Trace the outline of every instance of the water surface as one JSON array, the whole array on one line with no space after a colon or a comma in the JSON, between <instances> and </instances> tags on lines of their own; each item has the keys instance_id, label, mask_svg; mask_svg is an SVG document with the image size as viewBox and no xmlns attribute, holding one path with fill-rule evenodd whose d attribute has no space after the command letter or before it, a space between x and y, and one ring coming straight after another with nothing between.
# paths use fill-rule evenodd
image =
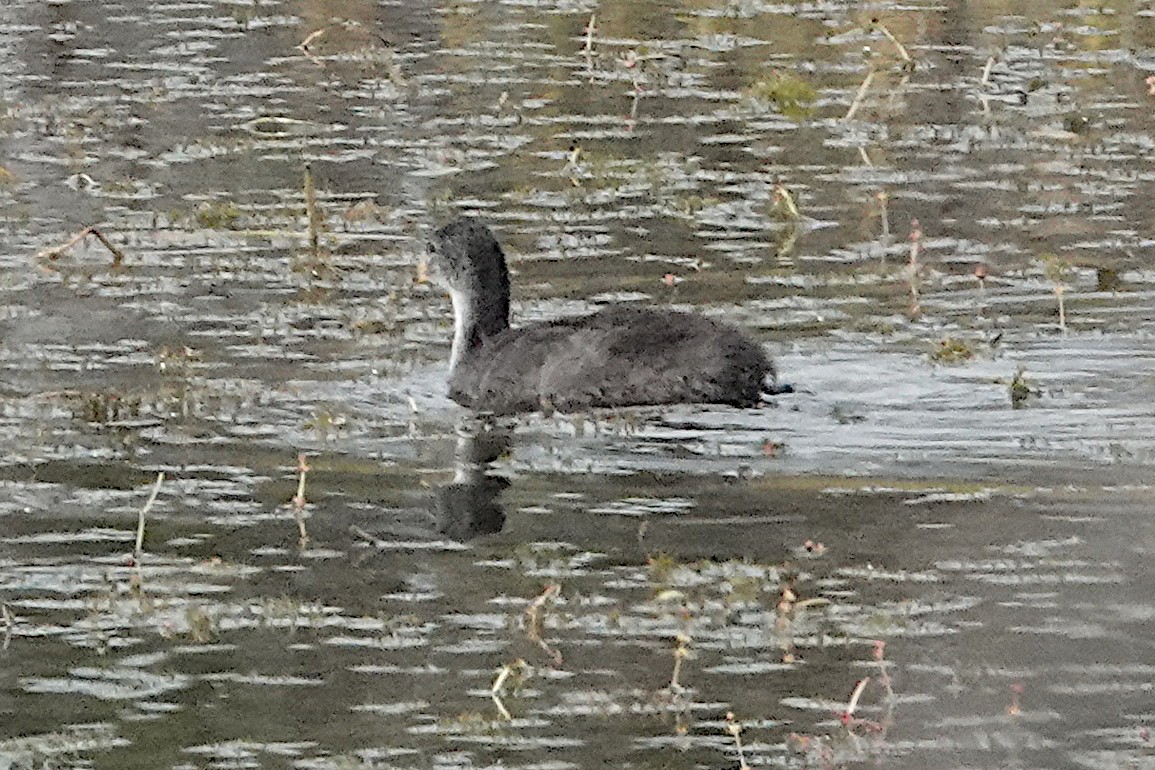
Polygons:
<instances>
[{"instance_id":1,"label":"water surface","mask_svg":"<svg viewBox=\"0 0 1155 770\"><path fill-rule=\"evenodd\" d=\"M1151 253L1153 14L1142 3L974 3L552 2L11 2L0 8L0 190L6 246L0 250L0 767L750 767L1152 767L1152 461L1155 450L1155 263ZM451 323L448 299L416 277L425 236L457 212L484 216L508 246L521 322L587 311L614 300L692 309L748 327L776 355L781 376L800 390L758 410L687 406L480 422L444 397ZM92 224L124 255L116 260L94 237L47 255ZM139 512L147 506L143 556L133 558Z\"/></svg>"}]
</instances>

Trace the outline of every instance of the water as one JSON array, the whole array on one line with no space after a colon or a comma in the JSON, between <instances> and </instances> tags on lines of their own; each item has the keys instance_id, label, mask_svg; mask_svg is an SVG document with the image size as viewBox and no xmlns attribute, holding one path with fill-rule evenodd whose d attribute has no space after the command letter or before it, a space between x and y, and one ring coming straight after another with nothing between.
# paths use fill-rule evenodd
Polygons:
<instances>
[{"instance_id":1,"label":"water","mask_svg":"<svg viewBox=\"0 0 1155 770\"><path fill-rule=\"evenodd\" d=\"M0 257L0 767L739 767L1153 767L1151 546L1155 262L1151 255L1152 13L1137 3L978 5L718 2L344 3L297 2L12 2L0 7L0 182L5 242ZM448 299L417 278L417 262L430 229L459 211L480 214L499 232L513 261L516 320L548 319L619 299L694 309L747 327L776 354L781 377L800 391L759 410L688 406L479 422L444 397L451 324ZM94 237L47 255L92 224L124 255L116 260ZM133 557L140 511L146 507L143 555Z\"/></svg>"}]
</instances>

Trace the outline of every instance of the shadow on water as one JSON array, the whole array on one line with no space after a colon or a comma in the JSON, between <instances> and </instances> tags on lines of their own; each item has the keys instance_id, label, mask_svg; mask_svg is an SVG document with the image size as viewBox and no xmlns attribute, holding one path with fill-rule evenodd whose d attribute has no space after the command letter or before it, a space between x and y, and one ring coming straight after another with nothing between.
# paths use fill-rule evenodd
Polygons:
<instances>
[{"instance_id":1,"label":"shadow on water","mask_svg":"<svg viewBox=\"0 0 1155 770\"><path fill-rule=\"evenodd\" d=\"M259 3L0 3L0 476L0 767L441 767L1152 767L1152 463L1155 459L1155 263L1151 255L1152 12L1138 4L971 3L775 4L744 0L488 3L263 0ZM755 411L696 406L523 417L496 425L466 415L444 396L451 323L448 299L417 278L416 259L431 228L462 212L481 215L510 247L517 322L550 319L620 301L696 310L744 327L763 341L797 391Z\"/></svg>"}]
</instances>

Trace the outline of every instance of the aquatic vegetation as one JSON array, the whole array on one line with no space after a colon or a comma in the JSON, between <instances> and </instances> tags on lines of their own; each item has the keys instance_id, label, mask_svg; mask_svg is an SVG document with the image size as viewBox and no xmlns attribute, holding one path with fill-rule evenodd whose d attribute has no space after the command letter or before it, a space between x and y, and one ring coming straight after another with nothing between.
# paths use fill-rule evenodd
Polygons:
<instances>
[{"instance_id":1,"label":"aquatic vegetation","mask_svg":"<svg viewBox=\"0 0 1155 770\"><path fill-rule=\"evenodd\" d=\"M1027 405L1029 400L1040 396L1041 392L1031 381L1027 376L1024 368L1020 366L1007 384L1011 404L1013 409L1020 409Z\"/></svg>"},{"instance_id":2,"label":"aquatic vegetation","mask_svg":"<svg viewBox=\"0 0 1155 770\"><path fill-rule=\"evenodd\" d=\"M675 571L678 567L678 562L673 556L663 553L659 553L651 556L647 559L647 565L649 572L649 579L656 584L664 584L672 580Z\"/></svg>"},{"instance_id":3,"label":"aquatic vegetation","mask_svg":"<svg viewBox=\"0 0 1155 770\"><path fill-rule=\"evenodd\" d=\"M817 91L810 83L788 72L775 70L767 76L756 81L747 88L745 93L748 99L758 102L773 104L778 111L787 117L798 119L809 117L814 112L814 105L818 97Z\"/></svg>"},{"instance_id":4,"label":"aquatic vegetation","mask_svg":"<svg viewBox=\"0 0 1155 770\"><path fill-rule=\"evenodd\" d=\"M788 736L787 745L794 753L804 756L808 764L814 763L821 767L837 767L878 757L886 751L888 733L894 722L894 710L897 700L891 681L885 656L886 641L876 640L873 644L872 658L879 671L875 676L862 678L855 685L847 703L837 714L841 729L838 733L820 734L802 734L795 732ZM881 716L875 720L857 715L863 698L873 680L878 681L875 689L882 688L881 705L873 707L875 711L881 710Z\"/></svg>"},{"instance_id":5,"label":"aquatic vegetation","mask_svg":"<svg viewBox=\"0 0 1155 770\"><path fill-rule=\"evenodd\" d=\"M234 229L241 216L241 211L235 203L226 200L224 201L204 201L196 209L193 216L196 223L201 227L208 229Z\"/></svg>"},{"instance_id":6,"label":"aquatic vegetation","mask_svg":"<svg viewBox=\"0 0 1155 770\"><path fill-rule=\"evenodd\" d=\"M1123 289L1123 282L1117 270L1112 267L1101 266L1096 269L1096 291L1101 292L1117 292Z\"/></svg>"},{"instance_id":7,"label":"aquatic vegetation","mask_svg":"<svg viewBox=\"0 0 1155 770\"><path fill-rule=\"evenodd\" d=\"M367 222L384 222L388 216L388 212L371 200L365 199L351 206L341 214L341 219L348 224Z\"/></svg>"},{"instance_id":8,"label":"aquatic vegetation","mask_svg":"<svg viewBox=\"0 0 1155 770\"><path fill-rule=\"evenodd\" d=\"M219 632L218 619L199 604L190 602L185 608L184 616L188 637L193 641L199 643L205 643L215 639Z\"/></svg>"},{"instance_id":9,"label":"aquatic vegetation","mask_svg":"<svg viewBox=\"0 0 1155 770\"><path fill-rule=\"evenodd\" d=\"M940 340L929 355L932 362L947 365L960 364L972 360L975 356L974 346L968 341L955 337L946 337Z\"/></svg>"},{"instance_id":10,"label":"aquatic vegetation","mask_svg":"<svg viewBox=\"0 0 1155 770\"><path fill-rule=\"evenodd\" d=\"M785 185L778 183L774 187L771 199L771 215L778 219L791 222L795 222L802 218L793 195Z\"/></svg>"},{"instance_id":11,"label":"aquatic vegetation","mask_svg":"<svg viewBox=\"0 0 1155 770\"><path fill-rule=\"evenodd\" d=\"M313 431L320 440L331 441L340 436L347 427L348 421L347 416L338 410L327 408L318 408L314 413L312 418L304 423L304 427Z\"/></svg>"},{"instance_id":12,"label":"aquatic vegetation","mask_svg":"<svg viewBox=\"0 0 1155 770\"><path fill-rule=\"evenodd\" d=\"M137 419L146 413L145 396L135 393L127 394L110 391L79 394L79 405L75 415L89 423L101 425L108 425L123 421Z\"/></svg>"}]
</instances>

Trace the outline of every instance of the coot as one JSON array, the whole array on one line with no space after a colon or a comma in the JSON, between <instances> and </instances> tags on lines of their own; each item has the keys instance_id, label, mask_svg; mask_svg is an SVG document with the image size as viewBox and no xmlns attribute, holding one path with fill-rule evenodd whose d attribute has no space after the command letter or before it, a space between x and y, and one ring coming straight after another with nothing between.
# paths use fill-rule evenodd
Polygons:
<instances>
[{"instance_id":1,"label":"coot","mask_svg":"<svg viewBox=\"0 0 1155 770\"><path fill-rule=\"evenodd\" d=\"M436 231L429 246L432 271L450 293L455 317L449 395L454 401L479 411L506 414L538 410L572 412L593 408L682 403L719 403L745 407L759 404L762 394L790 390L776 385L774 366L759 344L735 328L698 315L622 304L610 305L593 314L510 328L510 280L503 251L488 227L473 218L463 217Z\"/></svg>"}]
</instances>

